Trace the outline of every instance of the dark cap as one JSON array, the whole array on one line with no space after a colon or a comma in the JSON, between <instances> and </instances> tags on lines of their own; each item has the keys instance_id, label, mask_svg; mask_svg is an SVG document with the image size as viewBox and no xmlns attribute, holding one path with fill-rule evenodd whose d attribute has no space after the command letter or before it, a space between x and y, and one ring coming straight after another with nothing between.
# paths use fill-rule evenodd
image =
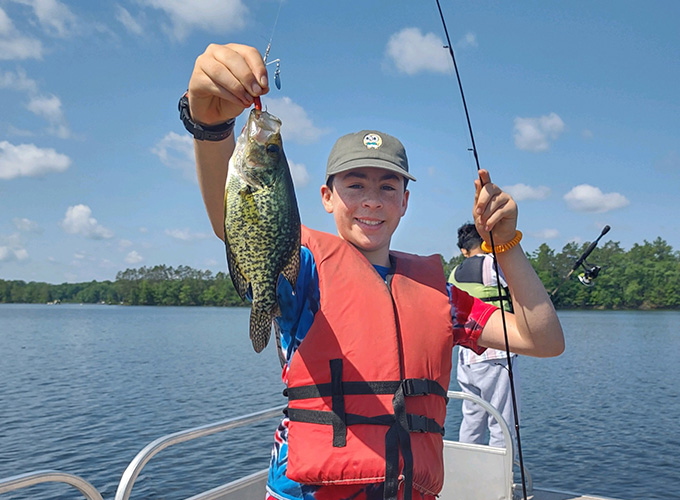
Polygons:
<instances>
[{"instance_id":1,"label":"dark cap","mask_svg":"<svg viewBox=\"0 0 680 500\"><path fill-rule=\"evenodd\" d=\"M375 167L385 169L399 174L410 180L417 180L408 171L408 162L404 146L397 138L381 132L372 130L364 130L359 132L346 135L339 138L333 147L328 159L326 174L326 182L330 176L356 168L367 167Z\"/></svg>"}]
</instances>

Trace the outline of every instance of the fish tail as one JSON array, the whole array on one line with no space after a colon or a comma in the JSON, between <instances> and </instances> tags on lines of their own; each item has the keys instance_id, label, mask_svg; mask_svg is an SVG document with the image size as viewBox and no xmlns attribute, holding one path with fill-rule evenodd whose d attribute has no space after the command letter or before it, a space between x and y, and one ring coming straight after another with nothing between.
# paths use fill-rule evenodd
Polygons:
<instances>
[{"instance_id":1,"label":"fish tail","mask_svg":"<svg viewBox=\"0 0 680 500\"><path fill-rule=\"evenodd\" d=\"M250 315L250 336L254 350L259 353L267 346L271 335L272 323L272 315L268 311L259 309L254 306L252 307Z\"/></svg>"}]
</instances>

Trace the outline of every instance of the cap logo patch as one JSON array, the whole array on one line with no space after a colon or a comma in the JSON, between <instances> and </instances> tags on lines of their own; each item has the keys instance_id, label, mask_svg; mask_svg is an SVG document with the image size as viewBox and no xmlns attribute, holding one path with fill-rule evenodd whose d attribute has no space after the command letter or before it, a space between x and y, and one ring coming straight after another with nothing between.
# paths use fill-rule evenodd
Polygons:
<instances>
[{"instance_id":1,"label":"cap logo patch","mask_svg":"<svg viewBox=\"0 0 680 500\"><path fill-rule=\"evenodd\" d=\"M370 133L366 135L363 140L364 145L369 149L378 149L382 144L382 138L377 134Z\"/></svg>"}]
</instances>

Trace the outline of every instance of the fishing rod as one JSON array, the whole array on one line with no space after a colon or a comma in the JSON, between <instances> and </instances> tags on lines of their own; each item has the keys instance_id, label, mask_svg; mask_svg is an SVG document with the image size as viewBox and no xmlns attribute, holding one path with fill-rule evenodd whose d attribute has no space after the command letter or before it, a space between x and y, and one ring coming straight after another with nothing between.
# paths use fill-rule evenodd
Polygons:
<instances>
[{"instance_id":1,"label":"fishing rod","mask_svg":"<svg viewBox=\"0 0 680 500\"><path fill-rule=\"evenodd\" d=\"M557 285L550 295L552 298L558 290L571 276L578 267L583 265L584 271L578 278L580 282L585 285L588 286L592 285L592 280L597 277L601 268L598 266L591 265L586 262L586 258L590 255L597 245L600 239L610 230L610 226L606 225L602 230L600 234L586 249L576 261L571 269L561 283Z\"/></svg>"},{"instance_id":2,"label":"fishing rod","mask_svg":"<svg viewBox=\"0 0 680 500\"><path fill-rule=\"evenodd\" d=\"M494 261L494 267L497 279L497 285L503 330L504 335L508 374L510 382L511 394L519 463L523 495L524 500L527 500L527 494L525 473L521 443L519 416L512 364L512 360L509 345L505 312L503 306L503 297L501 281L498 277L500 275L492 231L489 231L490 244ZM436 0L436 2L448 45L443 48L448 48L454 68L466 117L471 144L471 150L473 154L478 173L481 169L478 154L468 109L458 68L452 44L449 35L446 23L439 0ZM480 177L480 182L483 182Z\"/></svg>"}]
</instances>

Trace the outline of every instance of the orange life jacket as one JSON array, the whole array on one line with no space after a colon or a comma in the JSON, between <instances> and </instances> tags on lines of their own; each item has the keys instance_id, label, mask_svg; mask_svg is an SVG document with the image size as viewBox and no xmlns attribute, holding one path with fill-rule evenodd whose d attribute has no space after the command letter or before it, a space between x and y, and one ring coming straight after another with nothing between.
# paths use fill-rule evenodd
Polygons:
<instances>
[{"instance_id":1,"label":"orange life jacket","mask_svg":"<svg viewBox=\"0 0 680 500\"><path fill-rule=\"evenodd\" d=\"M287 476L297 482L317 484L356 484L385 482L385 498L396 498L399 481L404 480L405 499L409 499L412 487L429 494L438 494L443 484L442 438L451 368L453 341L451 310L441 260L438 255L428 257L392 252L393 272L385 282L372 265L355 247L338 237L302 228L302 243L311 250L318 270L321 305L310 329L291 361L288 372L288 455Z\"/></svg>"}]
</instances>

